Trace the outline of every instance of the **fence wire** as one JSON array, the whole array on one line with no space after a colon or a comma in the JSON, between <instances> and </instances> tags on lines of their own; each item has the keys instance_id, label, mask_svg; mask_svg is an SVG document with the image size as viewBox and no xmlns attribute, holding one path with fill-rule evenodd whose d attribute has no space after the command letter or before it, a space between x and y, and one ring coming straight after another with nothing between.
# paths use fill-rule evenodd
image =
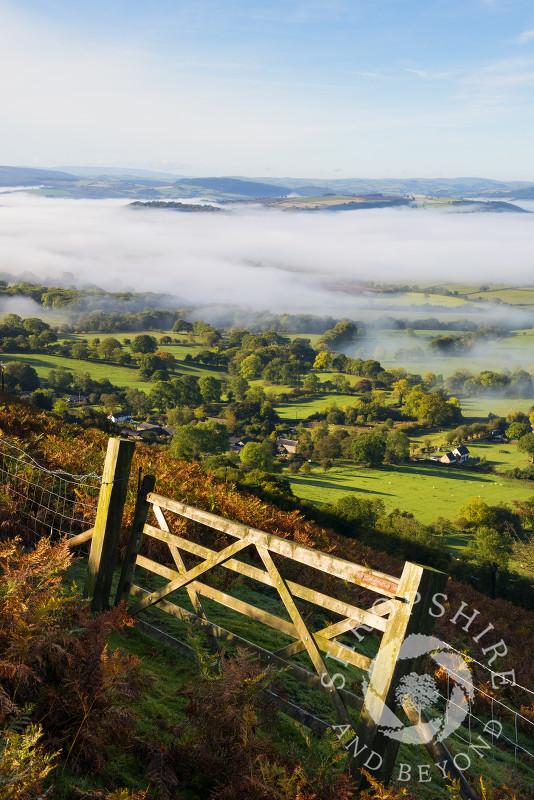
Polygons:
<instances>
[{"instance_id":1,"label":"fence wire","mask_svg":"<svg viewBox=\"0 0 534 800\"><path fill-rule=\"evenodd\" d=\"M50 470L40 464L30 455L14 444L3 438L0 441L0 489L3 493L6 512L2 516L2 524L12 528L12 533L21 537L26 543L35 545L43 537L57 538L64 536L70 538L94 526L101 478L98 474L75 475L59 470Z\"/></svg>"},{"instance_id":2,"label":"fence wire","mask_svg":"<svg viewBox=\"0 0 534 800\"><path fill-rule=\"evenodd\" d=\"M489 694L475 684L468 681L449 666L443 666L447 676L447 687L444 694L437 690L437 695L445 705L447 714L450 704L463 712L464 708L454 702L451 696L451 690L455 678L461 678L462 684L471 688L474 694L473 700L467 699L468 710L462 726L451 734L454 739L467 746L468 752L473 745L472 727L492 741L491 743L490 777L493 777L493 766L498 763L503 767L510 769L510 760L506 759L505 752L513 755L513 775L521 783L533 790L534 786L530 777L534 770L534 754L531 744L534 733L534 720L527 717L518 710ZM473 705L476 701L476 692L484 697L486 701L491 701L491 710L488 717L484 719L473 713ZM497 674L490 667L463 653L447 642L447 647L469 661L474 661L492 675ZM425 670L427 674L434 675L436 670L427 655ZM520 692L532 694L532 690L513 681L512 685ZM518 730L518 719L524 723L525 732L520 738ZM503 722L494 734L495 724ZM478 712L485 717L487 713L483 710ZM500 714L495 715L497 706ZM469 737L462 736L462 732Z\"/></svg>"}]
</instances>

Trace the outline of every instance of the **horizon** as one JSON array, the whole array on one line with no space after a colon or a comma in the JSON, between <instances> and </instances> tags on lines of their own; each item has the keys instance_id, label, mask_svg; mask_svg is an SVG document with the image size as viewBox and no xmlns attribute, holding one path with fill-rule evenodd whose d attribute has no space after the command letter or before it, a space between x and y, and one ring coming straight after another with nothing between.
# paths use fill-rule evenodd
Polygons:
<instances>
[{"instance_id":1,"label":"horizon","mask_svg":"<svg viewBox=\"0 0 534 800\"><path fill-rule=\"evenodd\" d=\"M389 181L408 181L412 180L425 181L437 181L441 180L450 181L476 180L493 181L500 183L517 183L534 184L534 179L497 178L491 175L462 175L458 174L444 175L428 175L420 176L411 174L403 176L395 175L380 177L371 174L347 175L343 177L335 176L303 176L299 174L274 174L269 176L256 174L234 173L222 173L217 175L199 172L187 174L174 172L170 169L151 169L130 164L123 164L115 162L102 164L94 163L63 165L54 164L40 165L25 163L8 164L4 163L0 164L0 168L5 167L17 169L32 169L45 170L68 173L69 169L105 169L144 172L157 174L166 173L187 179L194 178L204 179L213 177L260 181L290 180L321 181Z\"/></svg>"}]
</instances>

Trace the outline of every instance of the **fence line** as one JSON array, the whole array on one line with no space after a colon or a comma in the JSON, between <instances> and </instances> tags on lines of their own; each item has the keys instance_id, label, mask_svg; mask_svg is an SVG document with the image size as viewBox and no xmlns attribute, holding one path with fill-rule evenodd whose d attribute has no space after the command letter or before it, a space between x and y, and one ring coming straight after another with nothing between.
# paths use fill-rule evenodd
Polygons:
<instances>
[{"instance_id":1,"label":"fence line","mask_svg":"<svg viewBox=\"0 0 534 800\"><path fill-rule=\"evenodd\" d=\"M7 504L9 522L16 533L29 543L35 544L42 538L48 536L72 538L94 525L96 514L101 477L96 473L77 475L61 470L52 470L39 463L35 458L10 441L2 437L0 441L0 479Z\"/></svg>"},{"instance_id":2,"label":"fence line","mask_svg":"<svg viewBox=\"0 0 534 800\"><path fill-rule=\"evenodd\" d=\"M447 708L451 705L465 712L465 707L458 705L451 696L450 682L456 677L461 678L461 683L491 701L490 719L485 721L472 712L473 699L468 699L467 719L463 724L467 729L469 739L465 738L457 730L450 733L454 738L471 747L475 748L472 739L472 720L480 725L483 733L487 733L491 738L491 769L493 775L493 764L497 763L506 766L504 761L496 758L496 742L501 741L503 746L514 754L514 770L515 776L521 783L530 788L534 788L534 783L529 782L520 772L518 768L518 754L534 759L534 753L519 743L518 718L534 727L534 720L528 718L518 711L505 703L489 694L475 684L467 680L450 667L443 664L443 668L447 674L447 688L444 695L437 690L437 696L445 703ZM500 720L495 717L495 706L499 706L509 718L503 718L503 722L513 725L515 737L511 738L503 729ZM446 646L463 657L478 664L491 673L496 674L492 669L464 653L445 641ZM532 695L529 689L509 680L509 684ZM426 669L429 673L429 661L428 656ZM495 723L499 724L499 731L495 727ZM530 737L525 733L526 739Z\"/></svg>"}]
</instances>

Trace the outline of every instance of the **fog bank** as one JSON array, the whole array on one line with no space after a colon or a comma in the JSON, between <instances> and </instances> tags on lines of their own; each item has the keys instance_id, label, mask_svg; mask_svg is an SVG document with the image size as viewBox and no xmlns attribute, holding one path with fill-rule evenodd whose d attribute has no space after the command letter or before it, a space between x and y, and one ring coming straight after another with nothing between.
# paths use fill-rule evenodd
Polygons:
<instances>
[{"instance_id":1,"label":"fog bank","mask_svg":"<svg viewBox=\"0 0 534 800\"><path fill-rule=\"evenodd\" d=\"M127 201L50 199L22 193L3 194L0 201L0 271L22 276L28 272L40 278L59 278L69 272L75 285L96 284L110 290L146 290L173 294L179 304L244 306L250 309L363 317L361 311L394 307L396 301L361 290L359 282L371 280L414 284L457 282L477 285L499 282L521 286L532 282L534 271L534 215L481 213L460 214L442 213L437 209L378 209L329 213L292 213L258 207L229 207L227 213L187 214L158 209L129 209ZM449 311L463 318L470 307L460 306ZM426 308L419 313L426 317L437 314Z\"/></svg>"}]
</instances>

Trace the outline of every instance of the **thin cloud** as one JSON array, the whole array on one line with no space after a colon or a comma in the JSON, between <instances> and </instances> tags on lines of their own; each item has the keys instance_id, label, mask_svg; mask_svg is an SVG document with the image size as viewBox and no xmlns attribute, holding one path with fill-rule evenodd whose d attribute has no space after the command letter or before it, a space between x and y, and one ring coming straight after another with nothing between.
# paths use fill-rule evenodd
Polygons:
<instances>
[{"instance_id":1,"label":"thin cloud","mask_svg":"<svg viewBox=\"0 0 534 800\"><path fill-rule=\"evenodd\" d=\"M534 40L534 29L533 29L522 32L516 42L522 45Z\"/></svg>"}]
</instances>

